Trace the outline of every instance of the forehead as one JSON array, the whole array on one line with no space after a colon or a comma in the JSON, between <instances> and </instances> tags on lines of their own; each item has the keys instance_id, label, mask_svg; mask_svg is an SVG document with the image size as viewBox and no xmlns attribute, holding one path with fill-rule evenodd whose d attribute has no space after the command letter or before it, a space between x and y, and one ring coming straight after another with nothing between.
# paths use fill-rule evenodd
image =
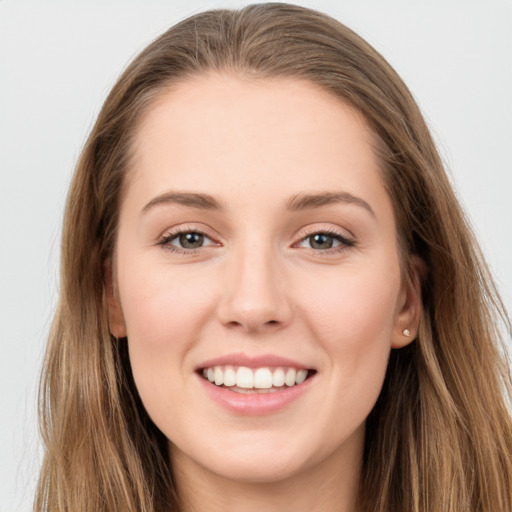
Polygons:
<instances>
[{"instance_id":1,"label":"forehead","mask_svg":"<svg viewBox=\"0 0 512 512\"><path fill-rule=\"evenodd\" d=\"M381 195L384 191L381 181L379 163L373 150L373 135L360 114L345 102L308 81L287 78L261 79L211 73L172 85L154 104L140 121L133 146L133 157L127 183L137 184L140 194L148 196L155 195L167 189L194 190L222 196L234 191L233 200L261 194L264 199L310 191L343 189L354 194Z\"/></svg>"}]
</instances>

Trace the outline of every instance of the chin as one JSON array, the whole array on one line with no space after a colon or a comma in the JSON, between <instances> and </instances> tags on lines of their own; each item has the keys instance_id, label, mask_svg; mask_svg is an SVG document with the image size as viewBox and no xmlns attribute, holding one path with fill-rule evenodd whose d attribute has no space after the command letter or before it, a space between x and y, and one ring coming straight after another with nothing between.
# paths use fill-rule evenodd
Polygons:
<instances>
[{"instance_id":1,"label":"chin","mask_svg":"<svg viewBox=\"0 0 512 512\"><path fill-rule=\"evenodd\" d=\"M257 460L251 460L229 457L220 464L213 464L206 468L220 477L230 480L242 483L267 484L282 482L306 470L306 461L300 461L286 457L282 454L270 456L261 457Z\"/></svg>"},{"instance_id":2,"label":"chin","mask_svg":"<svg viewBox=\"0 0 512 512\"><path fill-rule=\"evenodd\" d=\"M253 431L252 435L244 436L236 441L236 436L232 436L224 442L220 442L219 438L193 444L192 449L182 451L179 446L171 444L170 451L173 466L186 465L217 476L221 478L242 483L276 483L297 475L315 464L315 459L319 452L308 454L304 447L304 443L299 442L287 444L281 440L255 436ZM299 438L290 433L288 440L292 437Z\"/></svg>"}]
</instances>

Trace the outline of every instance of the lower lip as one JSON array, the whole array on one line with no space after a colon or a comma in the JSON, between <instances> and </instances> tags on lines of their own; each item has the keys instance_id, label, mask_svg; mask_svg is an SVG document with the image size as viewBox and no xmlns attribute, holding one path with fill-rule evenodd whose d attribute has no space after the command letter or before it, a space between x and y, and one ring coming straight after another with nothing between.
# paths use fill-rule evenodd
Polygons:
<instances>
[{"instance_id":1,"label":"lower lip","mask_svg":"<svg viewBox=\"0 0 512 512\"><path fill-rule=\"evenodd\" d=\"M278 391L266 393L238 393L215 385L198 375L199 380L210 398L219 405L232 412L241 415L249 415L253 416L271 414L280 411L302 396L305 391L310 388L314 376L310 377L300 384L289 387L284 387Z\"/></svg>"}]
</instances>

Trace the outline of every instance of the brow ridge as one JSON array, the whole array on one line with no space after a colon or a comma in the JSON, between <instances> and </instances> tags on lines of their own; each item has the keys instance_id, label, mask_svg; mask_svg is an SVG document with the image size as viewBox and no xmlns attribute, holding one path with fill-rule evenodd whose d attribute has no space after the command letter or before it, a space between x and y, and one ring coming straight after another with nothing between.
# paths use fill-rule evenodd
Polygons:
<instances>
[{"instance_id":1,"label":"brow ridge","mask_svg":"<svg viewBox=\"0 0 512 512\"><path fill-rule=\"evenodd\" d=\"M146 204L142 210L142 213L146 213L153 208L157 206L171 204L177 204L190 207L208 210L221 210L222 208L219 202L211 195L202 193L182 192L171 191L160 195L154 198Z\"/></svg>"},{"instance_id":2,"label":"brow ridge","mask_svg":"<svg viewBox=\"0 0 512 512\"><path fill-rule=\"evenodd\" d=\"M345 191L338 191L336 192L300 193L293 196L286 202L286 208L291 211L300 211L312 209L337 203L354 204L364 208L373 216L376 216L370 205L363 199ZM199 209L212 210L222 210L222 206L213 196L204 193L184 192L171 191L160 195L154 198L144 206L142 213L146 213L153 208L160 205L173 204L177 204Z\"/></svg>"},{"instance_id":3,"label":"brow ridge","mask_svg":"<svg viewBox=\"0 0 512 512\"><path fill-rule=\"evenodd\" d=\"M337 203L354 204L367 210L371 215L375 217L375 213L368 202L359 197L344 191L338 191L336 192L321 192L309 194L302 193L292 196L287 202L286 206L288 210L294 211L307 210Z\"/></svg>"}]
</instances>

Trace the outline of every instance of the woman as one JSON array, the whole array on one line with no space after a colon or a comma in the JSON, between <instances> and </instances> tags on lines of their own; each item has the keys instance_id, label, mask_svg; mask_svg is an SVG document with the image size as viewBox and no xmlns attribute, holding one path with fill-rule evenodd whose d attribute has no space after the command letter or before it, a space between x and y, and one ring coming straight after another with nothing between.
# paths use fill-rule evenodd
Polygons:
<instances>
[{"instance_id":1,"label":"woman","mask_svg":"<svg viewBox=\"0 0 512 512\"><path fill-rule=\"evenodd\" d=\"M170 29L139 55L120 78L107 99L80 158L69 195L63 237L61 296L49 343L42 389L43 430L47 448L35 510L231 510L274 509L362 511L510 511L512 502L511 422L507 404L511 376L501 351L498 321L509 322L447 179L430 134L407 88L379 54L342 24L313 11L285 4L264 4L233 11L213 11L196 15Z\"/></svg>"}]
</instances>

